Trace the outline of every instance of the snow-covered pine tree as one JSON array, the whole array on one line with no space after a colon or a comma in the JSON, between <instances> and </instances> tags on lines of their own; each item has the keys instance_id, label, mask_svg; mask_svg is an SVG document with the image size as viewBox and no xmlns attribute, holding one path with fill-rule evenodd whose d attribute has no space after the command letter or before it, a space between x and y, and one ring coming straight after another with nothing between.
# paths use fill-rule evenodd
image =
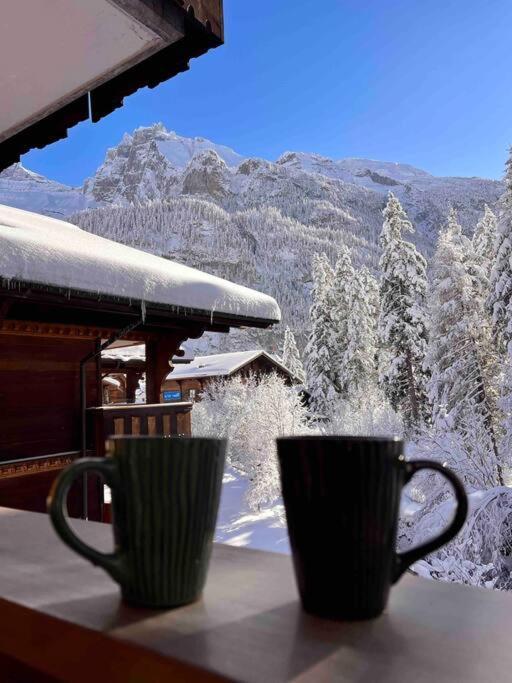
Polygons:
<instances>
[{"instance_id":1,"label":"snow-covered pine tree","mask_svg":"<svg viewBox=\"0 0 512 683\"><path fill-rule=\"evenodd\" d=\"M495 256L490 277L490 290L487 303L492 318L494 338L500 350L504 352L512 338L512 328L509 323L511 319L507 311L512 295L512 162L512 148L506 165L505 184L505 191L500 200L500 204L497 228L497 233L494 252Z\"/></svg>"},{"instance_id":2,"label":"snow-covered pine tree","mask_svg":"<svg viewBox=\"0 0 512 683\"><path fill-rule=\"evenodd\" d=\"M305 373L303 365L294 335L290 328L287 326L285 330L281 360L284 366L289 369L292 374L301 384L305 384Z\"/></svg>"},{"instance_id":3,"label":"snow-covered pine tree","mask_svg":"<svg viewBox=\"0 0 512 683\"><path fill-rule=\"evenodd\" d=\"M332 356L336 343L336 338L330 302L330 292L332 287L334 274L325 254L317 255L313 256L313 280L312 303L310 311L310 320L311 330L305 352L305 367L308 391L310 395L310 406L314 415L320 419L325 419L329 413L330 407L337 393L337 368L333 367Z\"/></svg>"},{"instance_id":4,"label":"snow-covered pine tree","mask_svg":"<svg viewBox=\"0 0 512 683\"><path fill-rule=\"evenodd\" d=\"M484 210L484 214L477 224L472 240L473 244L473 249L475 256L483 270L485 277L489 280L494 259L495 253L495 246L497 231L497 220L496 216L486 203Z\"/></svg>"},{"instance_id":5,"label":"snow-covered pine tree","mask_svg":"<svg viewBox=\"0 0 512 683\"><path fill-rule=\"evenodd\" d=\"M427 286L426 261L413 244L403 239L403 233L413 233L414 229L399 201L393 194L389 193L387 204L383 212L384 220L380 241L383 250L380 261L381 274L380 293L379 337L382 350L380 357L380 380L385 393L393 408L401 413L406 429L420 425L429 420L430 408L426 390L428 375L424 368L424 359L428 340L427 321L424 309Z\"/></svg>"},{"instance_id":6,"label":"snow-covered pine tree","mask_svg":"<svg viewBox=\"0 0 512 683\"><path fill-rule=\"evenodd\" d=\"M350 251L344 247L341 251L336 265L333 285L330 296L334 322L336 327L337 346L334 361L338 368L338 382L339 398L358 403L366 390L371 390L371 385L376 381L376 320L370 297L373 293L366 290L369 274L356 271L352 265Z\"/></svg>"},{"instance_id":7,"label":"snow-covered pine tree","mask_svg":"<svg viewBox=\"0 0 512 683\"><path fill-rule=\"evenodd\" d=\"M502 434L500 444L500 449L503 454L512 454L512 358L508 353L502 361L502 375L499 388L500 395L498 400L498 404L502 417Z\"/></svg>"},{"instance_id":8,"label":"snow-covered pine tree","mask_svg":"<svg viewBox=\"0 0 512 683\"><path fill-rule=\"evenodd\" d=\"M379 283L366 266L362 266L358 271L362 286L366 294L370 308L371 315L374 320L376 327L380 309L380 304Z\"/></svg>"},{"instance_id":9,"label":"snow-covered pine tree","mask_svg":"<svg viewBox=\"0 0 512 683\"><path fill-rule=\"evenodd\" d=\"M377 330L379 297L378 296L378 285L367 269L355 270L354 286L353 291L354 295L349 318L349 331L351 364L354 369L352 373L352 385L359 390L371 390L372 386L377 386L378 381L377 360L378 341Z\"/></svg>"},{"instance_id":10,"label":"snow-covered pine tree","mask_svg":"<svg viewBox=\"0 0 512 683\"><path fill-rule=\"evenodd\" d=\"M512 146L506 166L505 183L505 191L500 200L500 204L495 251L496 255L491 273L488 303L492 313L493 331L499 350L504 352L502 359L503 373L499 404L503 412L503 423L504 433L502 441L502 451L510 454L512 446L512 261Z\"/></svg>"},{"instance_id":11,"label":"snow-covered pine tree","mask_svg":"<svg viewBox=\"0 0 512 683\"><path fill-rule=\"evenodd\" d=\"M456 213L452 208L446 225L440 234L433 262L432 287L430 299L431 327L426 363L430 370L429 394L433 408L434 425L438 430L457 434L461 437L466 461L453 464L472 486L503 485L502 458L499 451L499 412L497 402L497 364L490 333L490 327L485 311L485 276L479 264L479 258L474 254L472 242L462 234Z\"/></svg>"},{"instance_id":12,"label":"snow-covered pine tree","mask_svg":"<svg viewBox=\"0 0 512 683\"><path fill-rule=\"evenodd\" d=\"M330 308L333 321L335 338L331 354L331 362L336 374L335 386L340 399L345 399L349 398L350 384L350 375L351 371L347 354L350 341L349 334L349 320L351 308L353 304L353 292L355 276L355 271L352 265L349 248L343 246L340 250L334 271L334 277L332 286L328 294L328 304Z\"/></svg>"},{"instance_id":13,"label":"snow-covered pine tree","mask_svg":"<svg viewBox=\"0 0 512 683\"><path fill-rule=\"evenodd\" d=\"M374 362L374 370L378 381L379 353L379 347L378 324L380 309L380 300L379 283L366 266L362 266L357 273L360 280L363 291L365 292L369 308L369 317L373 324L372 329L374 349L375 353Z\"/></svg>"}]
</instances>

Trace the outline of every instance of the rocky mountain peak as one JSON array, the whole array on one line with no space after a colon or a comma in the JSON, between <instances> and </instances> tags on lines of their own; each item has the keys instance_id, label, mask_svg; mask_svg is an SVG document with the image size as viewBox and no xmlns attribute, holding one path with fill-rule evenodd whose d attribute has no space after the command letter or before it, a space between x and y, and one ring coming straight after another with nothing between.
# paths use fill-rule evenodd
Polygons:
<instances>
[{"instance_id":1,"label":"rocky mountain peak","mask_svg":"<svg viewBox=\"0 0 512 683\"><path fill-rule=\"evenodd\" d=\"M258 173L271 171L273 167L272 163L263 159L255 158L249 158L244 161L239 165L237 169L237 173L242 175L249 176Z\"/></svg>"},{"instance_id":2,"label":"rocky mountain peak","mask_svg":"<svg viewBox=\"0 0 512 683\"><path fill-rule=\"evenodd\" d=\"M212 142L202 137L189 138L183 137L172 131L168 131L162 123L157 123L151 126L137 128L132 134L125 134L118 146L108 150L104 161L94 176L84 183L84 193L96 201L121 204L165 198L172 194L182 174L189 175L189 165L193 159L204 153L214 154L209 163L218 165L219 158L226 167L236 167L245 159L230 148ZM187 181L187 192L200 187L201 183L191 178ZM209 185L218 197L221 190L216 181L210 181ZM206 164L206 156L202 163Z\"/></svg>"},{"instance_id":3,"label":"rocky mountain peak","mask_svg":"<svg viewBox=\"0 0 512 683\"><path fill-rule=\"evenodd\" d=\"M161 123L149 128L139 128L131 135L125 135L117 147L109 149L104 162L93 177L87 180L84 185L84 193L98 202L123 204L158 199L166 195L176 180L177 170L161 152L158 146L158 136L162 134Z\"/></svg>"},{"instance_id":4,"label":"rocky mountain peak","mask_svg":"<svg viewBox=\"0 0 512 683\"><path fill-rule=\"evenodd\" d=\"M183 194L194 194L207 195L215 199L219 199L224 197L228 194L229 180L230 172L226 163L214 149L209 149L198 153L191 159L184 173L182 186Z\"/></svg>"}]
</instances>

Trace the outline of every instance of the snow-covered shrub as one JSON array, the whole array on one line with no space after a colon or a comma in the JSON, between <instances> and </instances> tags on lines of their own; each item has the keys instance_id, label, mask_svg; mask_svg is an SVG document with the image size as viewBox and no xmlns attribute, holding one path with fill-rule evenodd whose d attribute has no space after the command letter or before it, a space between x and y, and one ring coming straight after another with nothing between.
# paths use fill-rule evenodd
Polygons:
<instances>
[{"instance_id":1,"label":"snow-covered shrub","mask_svg":"<svg viewBox=\"0 0 512 683\"><path fill-rule=\"evenodd\" d=\"M507 487L496 487L488 490L474 492L469 495L470 507L467 522L458 536L447 545L414 565L413 569L421 576L476 586L508 590L512 589L512 490ZM452 517L454 505L453 500L449 500L420 516L413 528L411 545L416 545L437 534L441 528L446 527Z\"/></svg>"},{"instance_id":2,"label":"snow-covered shrub","mask_svg":"<svg viewBox=\"0 0 512 683\"><path fill-rule=\"evenodd\" d=\"M468 492L501 486L501 472L510 470L510 458L504 456L500 461L499 470L488 441L487 433L477 421L472 422L463 422L465 428L462 434L459 430L450 429L448 425L424 430L416 436L415 441L409 444L407 452L410 459L432 459L446 464L461 478ZM428 482L423 488L427 490L432 490L432 483ZM471 447L468 448L468 434L472 438ZM421 481L424 475L420 474L414 478ZM439 477L435 473L426 477Z\"/></svg>"},{"instance_id":3,"label":"snow-covered shrub","mask_svg":"<svg viewBox=\"0 0 512 683\"><path fill-rule=\"evenodd\" d=\"M338 399L331 402L329 409L327 421L320 423L319 428L322 433L334 435L387 436L403 436L403 424L401 418L393 409L382 392L377 386L372 386L354 396L351 400Z\"/></svg>"},{"instance_id":4,"label":"snow-covered shrub","mask_svg":"<svg viewBox=\"0 0 512 683\"><path fill-rule=\"evenodd\" d=\"M245 379L237 377L212 383L204 393L201 401L195 405L192 418L194 435L223 437L228 439L228 464L250 480L246 498L251 508L256 509L263 504L275 502L281 495L275 441L276 437L306 433L311 430L307 422L307 412L296 389L288 386L278 375L273 374Z\"/></svg>"},{"instance_id":5,"label":"snow-covered shrub","mask_svg":"<svg viewBox=\"0 0 512 683\"><path fill-rule=\"evenodd\" d=\"M146 403L146 380L145 375L140 379L135 395L135 403Z\"/></svg>"},{"instance_id":6,"label":"snow-covered shrub","mask_svg":"<svg viewBox=\"0 0 512 683\"><path fill-rule=\"evenodd\" d=\"M465 484L469 500L468 518L462 530L453 541L415 564L413 570L425 577L490 588L511 589L512 549L512 489L497 485L498 478L492 459L487 459L485 450L480 451L481 458L477 457L481 446L477 442L470 453L466 447L466 439L456 431L445 432L429 430L418 436L415 442L407 446L408 459L432 460L444 463L458 474ZM425 470L415 475L404 494L412 503L414 511L402 516L399 523L398 544L401 551L416 546L437 535L448 526L453 515L455 503L451 488L444 477L432 471Z\"/></svg>"}]
</instances>

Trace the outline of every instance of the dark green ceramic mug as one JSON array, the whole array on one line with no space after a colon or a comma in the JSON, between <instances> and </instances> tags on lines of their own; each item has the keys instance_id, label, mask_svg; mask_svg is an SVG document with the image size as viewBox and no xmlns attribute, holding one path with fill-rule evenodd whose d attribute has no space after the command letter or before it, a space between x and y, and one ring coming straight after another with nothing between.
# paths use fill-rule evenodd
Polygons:
<instances>
[{"instance_id":1,"label":"dark green ceramic mug","mask_svg":"<svg viewBox=\"0 0 512 683\"><path fill-rule=\"evenodd\" d=\"M192 602L200 597L206 580L221 491L226 445L225 440L200 438L123 437L115 437L110 442L107 458L90 458L77 460L64 470L57 479L48 498L48 509L54 528L63 541L79 554L107 571L114 580L120 584L123 599L132 604L153 608L172 607ZM68 491L75 478L89 471L100 472L112 490L113 520L115 551L109 554L101 553L80 540L69 527L64 511Z\"/></svg>"}]
</instances>

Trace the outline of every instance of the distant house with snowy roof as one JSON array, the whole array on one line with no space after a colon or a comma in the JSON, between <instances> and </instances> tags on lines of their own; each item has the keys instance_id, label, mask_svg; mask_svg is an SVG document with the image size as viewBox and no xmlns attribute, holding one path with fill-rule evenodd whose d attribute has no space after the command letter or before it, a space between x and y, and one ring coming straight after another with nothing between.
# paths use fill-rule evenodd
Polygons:
<instances>
[{"instance_id":1,"label":"distant house with snowy roof","mask_svg":"<svg viewBox=\"0 0 512 683\"><path fill-rule=\"evenodd\" d=\"M299 380L276 358L263 350L244 351L194 357L187 351L180 349L172 359L172 369L162 384L161 401L166 402L196 400L211 380L228 377L268 374L274 372L285 379L288 384L298 384ZM101 364L106 402L113 403L134 401L137 386L145 371L146 358L143 344L109 348L101 355Z\"/></svg>"},{"instance_id":2,"label":"distant house with snowy roof","mask_svg":"<svg viewBox=\"0 0 512 683\"><path fill-rule=\"evenodd\" d=\"M231 378L237 376L244 377L275 373L281 377L290 385L299 383L298 379L276 358L263 350L252 350L201 356L197 356L189 363L176 365L168 375L162 385L162 396L164 401L170 401L197 400L208 385L215 380Z\"/></svg>"},{"instance_id":3,"label":"distant house with snowy roof","mask_svg":"<svg viewBox=\"0 0 512 683\"><path fill-rule=\"evenodd\" d=\"M50 485L59 470L81 454L103 455L106 438L113 434L190 434L190 403L183 401L171 404L160 403L162 384L169 373L170 364L185 340L199 337L206 331L226 332L237 327L266 328L280 320L280 309L272 297L172 261L92 235L67 222L0 205L0 413L3 425L0 431L0 505L42 511ZM102 350L120 340L143 344L147 404L103 406ZM85 511L90 519L101 519L102 486L91 476L87 496L82 499L82 488L74 486L67 501L71 515Z\"/></svg>"},{"instance_id":4,"label":"distant house with snowy roof","mask_svg":"<svg viewBox=\"0 0 512 683\"><path fill-rule=\"evenodd\" d=\"M101 365L103 400L104 404L121 403L135 403L139 385L145 374L146 368L146 362L145 345L124 340L115 343L101 353ZM170 361L170 365L192 362L194 356L180 346Z\"/></svg>"}]
</instances>

